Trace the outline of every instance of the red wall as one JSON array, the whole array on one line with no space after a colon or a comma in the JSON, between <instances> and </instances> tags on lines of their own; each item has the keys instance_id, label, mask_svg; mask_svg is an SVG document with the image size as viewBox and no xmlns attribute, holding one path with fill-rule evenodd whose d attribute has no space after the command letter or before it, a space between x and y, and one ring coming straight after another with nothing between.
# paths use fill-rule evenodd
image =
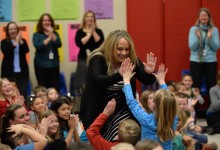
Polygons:
<instances>
[{"instance_id":1,"label":"red wall","mask_svg":"<svg viewBox=\"0 0 220 150\"><path fill-rule=\"evenodd\" d=\"M181 72L185 69L189 69L189 59L190 51L188 47L188 35L190 27L193 26L197 18L197 13L199 8L203 7L207 7L211 12L212 17L215 24L220 31L220 0L179 0L140 0L136 1L132 0L127 0L127 25L128 31L132 37L134 41L136 48L137 54L141 60L145 61L147 53L151 51L155 53L158 58L157 65L163 62L169 69L167 76L167 80L172 80L179 81L181 77ZM220 58L220 54L218 52L218 58Z\"/></svg>"}]
</instances>

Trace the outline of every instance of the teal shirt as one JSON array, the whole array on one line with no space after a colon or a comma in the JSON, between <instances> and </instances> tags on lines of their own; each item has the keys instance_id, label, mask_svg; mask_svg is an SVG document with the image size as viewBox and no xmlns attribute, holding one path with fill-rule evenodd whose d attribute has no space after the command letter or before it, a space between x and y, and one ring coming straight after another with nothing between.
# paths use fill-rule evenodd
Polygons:
<instances>
[{"instance_id":1,"label":"teal shirt","mask_svg":"<svg viewBox=\"0 0 220 150\"><path fill-rule=\"evenodd\" d=\"M33 42L34 46L36 49L34 61L35 65L39 66L37 67L48 68L57 67L59 66L59 62L58 47L59 49L62 45L60 38L57 32L54 32L57 38L56 41L52 41L52 40L47 44L49 45L44 45L43 41L49 37L43 33L35 32L33 36ZM50 52L52 53L53 57L53 59L50 59L49 56Z\"/></svg>"},{"instance_id":2,"label":"teal shirt","mask_svg":"<svg viewBox=\"0 0 220 150\"><path fill-rule=\"evenodd\" d=\"M202 62L217 62L217 58L216 53L217 55L217 50L220 48L219 33L217 28L215 27L213 27L212 37L209 39L205 41L205 43L206 55L202 57ZM190 56L190 61L199 62L200 62L200 59L198 54L199 48L199 40L197 36L195 30L196 32L197 27L196 26L192 26L189 33L189 40ZM202 37L205 37L206 32L204 31L202 31Z\"/></svg>"}]
</instances>

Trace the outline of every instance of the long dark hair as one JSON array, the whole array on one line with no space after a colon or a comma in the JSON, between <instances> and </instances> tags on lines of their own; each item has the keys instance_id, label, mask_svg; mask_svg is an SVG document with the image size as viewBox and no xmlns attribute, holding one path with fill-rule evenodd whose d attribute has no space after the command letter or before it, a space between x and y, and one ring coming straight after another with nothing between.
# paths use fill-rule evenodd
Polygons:
<instances>
[{"instance_id":1,"label":"long dark hair","mask_svg":"<svg viewBox=\"0 0 220 150\"><path fill-rule=\"evenodd\" d=\"M14 120L15 115L15 111L23 107L23 106L16 104L11 104L6 110L4 115L1 117L0 122L0 134L3 130L4 129L5 129L9 127L10 125L9 120Z\"/></svg>"},{"instance_id":2,"label":"long dark hair","mask_svg":"<svg viewBox=\"0 0 220 150\"><path fill-rule=\"evenodd\" d=\"M38 21L37 26L37 32L44 32L44 30L42 24L44 16L48 16L49 20L50 18L51 23L51 27L55 30L55 23L53 18L49 13L45 13L41 15Z\"/></svg>"},{"instance_id":3,"label":"long dark hair","mask_svg":"<svg viewBox=\"0 0 220 150\"><path fill-rule=\"evenodd\" d=\"M61 132L63 130L67 130L65 129L69 130L68 121L63 119L59 117L58 113L58 109L64 104L66 104L70 106L70 104L67 98L63 97L59 97L61 98L57 98L59 99L53 102L52 103L50 109L56 113L57 115L58 120L59 120L60 128ZM62 137L64 135L61 135L61 139Z\"/></svg>"}]
</instances>

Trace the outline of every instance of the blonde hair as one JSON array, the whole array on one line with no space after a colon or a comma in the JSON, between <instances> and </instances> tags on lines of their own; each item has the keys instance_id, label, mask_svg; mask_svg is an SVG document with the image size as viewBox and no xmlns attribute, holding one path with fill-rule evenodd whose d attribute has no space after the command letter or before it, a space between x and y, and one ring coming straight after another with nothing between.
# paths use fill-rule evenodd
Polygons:
<instances>
[{"instance_id":1,"label":"blonde hair","mask_svg":"<svg viewBox=\"0 0 220 150\"><path fill-rule=\"evenodd\" d=\"M177 82L176 85L176 92L178 93L181 87L185 87L185 85L181 82Z\"/></svg>"},{"instance_id":2,"label":"blonde hair","mask_svg":"<svg viewBox=\"0 0 220 150\"><path fill-rule=\"evenodd\" d=\"M158 147L162 147L159 143L153 140L142 140L140 141L135 145L135 149L138 150L150 150L154 149Z\"/></svg>"},{"instance_id":3,"label":"blonde hair","mask_svg":"<svg viewBox=\"0 0 220 150\"><path fill-rule=\"evenodd\" d=\"M46 116L46 118L51 115L53 115L57 116L56 113L51 110L45 110L47 111L43 111L38 118L39 122L41 122L43 118L45 118ZM54 135L51 136L47 135L46 136L46 137L49 143L51 143L55 140L60 138L59 129L58 130Z\"/></svg>"},{"instance_id":4,"label":"blonde hair","mask_svg":"<svg viewBox=\"0 0 220 150\"><path fill-rule=\"evenodd\" d=\"M5 98L3 94L2 89L3 81L8 81L11 85L11 82L6 78L0 78L0 99L5 100ZM13 95L11 96L16 96L16 92L14 91L13 91ZM12 89L14 90L14 88Z\"/></svg>"},{"instance_id":5,"label":"blonde hair","mask_svg":"<svg viewBox=\"0 0 220 150\"><path fill-rule=\"evenodd\" d=\"M177 127L177 130L180 131L181 131L186 123L187 119L187 116L185 111L183 110L179 110L177 114L178 116L178 121L182 121L181 122L180 126Z\"/></svg>"},{"instance_id":6,"label":"blonde hair","mask_svg":"<svg viewBox=\"0 0 220 150\"><path fill-rule=\"evenodd\" d=\"M163 89L161 89L157 91L154 96L154 103L156 106L155 113L155 117L157 121L157 135L158 137L162 142L173 139L175 135L175 132L173 128L174 119L177 114L177 105L175 97L171 91ZM167 113L164 113L165 112Z\"/></svg>"},{"instance_id":7,"label":"blonde hair","mask_svg":"<svg viewBox=\"0 0 220 150\"><path fill-rule=\"evenodd\" d=\"M196 26L198 26L200 24L199 19L200 13L202 12L206 12L207 13L209 17L208 26L212 26L213 28L214 24L211 17L210 11L206 8L202 8L200 9L199 10L197 15L197 19L195 25Z\"/></svg>"},{"instance_id":8,"label":"blonde hair","mask_svg":"<svg viewBox=\"0 0 220 150\"><path fill-rule=\"evenodd\" d=\"M134 146L128 143L120 143L116 145L111 148L111 150L135 150Z\"/></svg>"},{"instance_id":9,"label":"blonde hair","mask_svg":"<svg viewBox=\"0 0 220 150\"><path fill-rule=\"evenodd\" d=\"M128 119L121 121L119 124L118 129L118 133L119 141L122 142L131 143L129 144L135 145L137 142L139 138L141 130L139 126L135 121L130 119Z\"/></svg>"},{"instance_id":10,"label":"blonde hair","mask_svg":"<svg viewBox=\"0 0 220 150\"><path fill-rule=\"evenodd\" d=\"M95 13L91 10L88 10L88 11L84 13L83 18L81 23L80 28L85 28L86 22L87 21L85 21L87 16L89 13L93 14L95 26L95 28L97 28L96 17Z\"/></svg>"},{"instance_id":11,"label":"blonde hair","mask_svg":"<svg viewBox=\"0 0 220 150\"><path fill-rule=\"evenodd\" d=\"M153 94L155 92L151 90L146 90L141 94L140 98L140 102L146 111L147 112L149 113L153 113L153 111L149 108L148 103L149 98L150 94Z\"/></svg>"},{"instance_id":12,"label":"blonde hair","mask_svg":"<svg viewBox=\"0 0 220 150\"><path fill-rule=\"evenodd\" d=\"M37 93L41 91L41 92L45 92L45 94L47 90L45 86L39 85L35 87L33 91L33 92L35 95L36 97L37 95Z\"/></svg>"},{"instance_id":13,"label":"blonde hair","mask_svg":"<svg viewBox=\"0 0 220 150\"><path fill-rule=\"evenodd\" d=\"M113 64L113 56L114 52L117 48L119 40L123 38L127 40L128 41L130 45L130 49L129 56L128 56L131 60L132 63L136 65L138 63L136 54L133 41L127 31L123 30L115 30L110 33L104 42L99 48L92 52L88 59L88 63L94 56L99 55L103 56L104 57L108 67L108 71L107 71L109 75L114 73L113 68L114 68Z\"/></svg>"}]
</instances>

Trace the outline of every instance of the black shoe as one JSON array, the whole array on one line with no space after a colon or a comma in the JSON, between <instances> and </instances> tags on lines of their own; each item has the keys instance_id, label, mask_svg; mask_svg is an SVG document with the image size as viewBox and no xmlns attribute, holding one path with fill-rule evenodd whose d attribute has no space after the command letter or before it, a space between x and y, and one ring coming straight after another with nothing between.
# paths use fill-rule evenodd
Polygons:
<instances>
[{"instance_id":1,"label":"black shoe","mask_svg":"<svg viewBox=\"0 0 220 150\"><path fill-rule=\"evenodd\" d=\"M204 132L205 134L207 130L207 126L201 126L201 131L202 135Z\"/></svg>"},{"instance_id":2,"label":"black shoe","mask_svg":"<svg viewBox=\"0 0 220 150\"><path fill-rule=\"evenodd\" d=\"M206 132L208 135L212 135L215 134L214 129L212 127L208 127L206 130Z\"/></svg>"}]
</instances>

